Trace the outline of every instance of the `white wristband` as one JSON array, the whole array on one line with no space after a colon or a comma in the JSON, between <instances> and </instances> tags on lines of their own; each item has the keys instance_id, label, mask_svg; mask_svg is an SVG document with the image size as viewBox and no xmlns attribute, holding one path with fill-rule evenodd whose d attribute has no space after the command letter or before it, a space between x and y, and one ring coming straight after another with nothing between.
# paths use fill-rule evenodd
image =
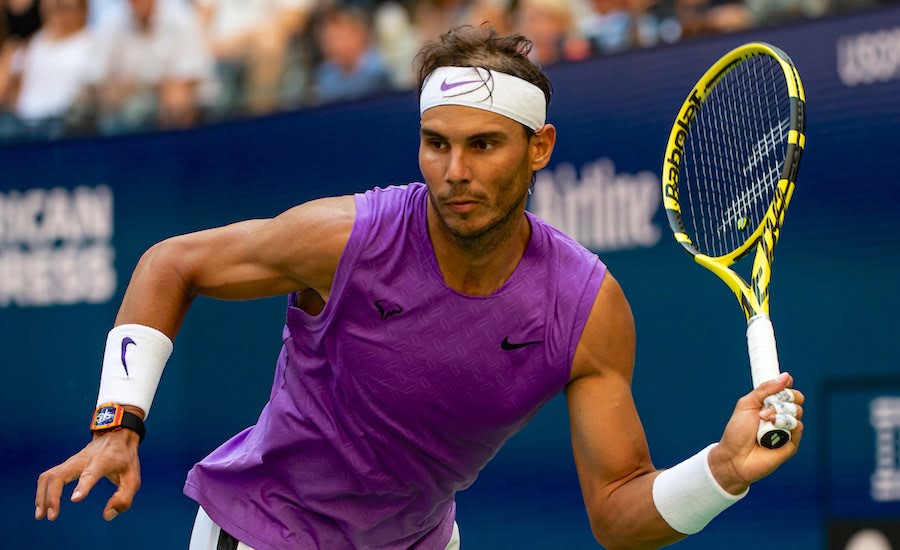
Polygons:
<instances>
[{"instance_id":1,"label":"white wristband","mask_svg":"<svg viewBox=\"0 0 900 550\"><path fill-rule=\"evenodd\" d=\"M699 532L716 516L746 495L749 489L738 495L733 495L721 487L713 475L708 463L708 453L717 444L711 444L698 453L673 467L664 471L655 478L652 490L653 499L657 509L665 521L678 532L689 535Z\"/></svg>"},{"instance_id":2,"label":"white wristband","mask_svg":"<svg viewBox=\"0 0 900 550\"><path fill-rule=\"evenodd\" d=\"M165 334L151 327L135 324L125 324L114 328L108 333L103 363L97 404L112 403L132 405L142 409L147 417L165 365L173 350L173 343Z\"/></svg>"}]
</instances>

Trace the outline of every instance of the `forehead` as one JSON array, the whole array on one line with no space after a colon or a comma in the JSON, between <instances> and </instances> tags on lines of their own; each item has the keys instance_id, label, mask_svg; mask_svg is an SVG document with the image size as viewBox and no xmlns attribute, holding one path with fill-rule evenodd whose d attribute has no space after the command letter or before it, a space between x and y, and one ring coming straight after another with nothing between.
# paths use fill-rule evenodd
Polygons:
<instances>
[{"instance_id":1,"label":"forehead","mask_svg":"<svg viewBox=\"0 0 900 550\"><path fill-rule=\"evenodd\" d=\"M422 114L420 126L422 130L431 130L448 136L455 135L470 135L487 132L499 132L509 134L521 133L522 125L518 122L496 113L472 107L452 105L441 105L427 110Z\"/></svg>"}]
</instances>

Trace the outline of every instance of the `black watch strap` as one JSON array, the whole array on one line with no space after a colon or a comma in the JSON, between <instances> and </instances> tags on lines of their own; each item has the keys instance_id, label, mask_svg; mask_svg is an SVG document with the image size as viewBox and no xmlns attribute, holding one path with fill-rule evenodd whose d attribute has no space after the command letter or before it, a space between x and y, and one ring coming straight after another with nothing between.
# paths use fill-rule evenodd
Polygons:
<instances>
[{"instance_id":1,"label":"black watch strap","mask_svg":"<svg viewBox=\"0 0 900 550\"><path fill-rule=\"evenodd\" d=\"M139 436L139 443L144 440L146 433L145 425L142 419L138 416L125 410L122 417L121 427L135 431Z\"/></svg>"}]
</instances>

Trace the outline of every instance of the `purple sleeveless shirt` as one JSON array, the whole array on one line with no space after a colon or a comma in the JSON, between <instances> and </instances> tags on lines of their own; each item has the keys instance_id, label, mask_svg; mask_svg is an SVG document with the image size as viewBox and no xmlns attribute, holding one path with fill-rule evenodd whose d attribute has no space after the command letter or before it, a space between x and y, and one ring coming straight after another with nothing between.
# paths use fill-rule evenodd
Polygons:
<instances>
[{"instance_id":1,"label":"purple sleeveless shirt","mask_svg":"<svg viewBox=\"0 0 900 550\"><path fill-rule=\"evenodd\" d=\"M518 266L504 285L490 296L473 298L445 285L431 246L426 223L427 189L422 183L370 191L356 196L356 217L324 310L314 317L289 304L273 389L256 425L229 440L190 470L184 493L198 502L220 527L255 549L443 549L450 539L455 515L455 493L472 485L479 472L506 441L567 384L575 349L606 270L597 256L528 212L533 235Z\"/></svg>"}]
</instances>

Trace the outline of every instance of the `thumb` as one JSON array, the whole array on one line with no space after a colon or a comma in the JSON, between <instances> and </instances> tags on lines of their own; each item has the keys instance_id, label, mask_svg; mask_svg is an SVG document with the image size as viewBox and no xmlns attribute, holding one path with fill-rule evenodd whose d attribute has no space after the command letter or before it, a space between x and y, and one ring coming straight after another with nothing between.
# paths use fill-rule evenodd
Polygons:
<instances>
[{"instance_id":1,"label":"thumb","mask_svg":"<svg viewBox=\"0 0 900 550\"><path fill-rule=\"evenodd\" d=\"M103 516L106 521L111 521L119 514L129 509L140 486L140 479L138 475L123 475L118 488L109 499L103 512Z\"/></svg>"},{"instance_id":2,"label":"thumb","mask_svg":"<svg viewBox=\"0 0 900 550\"><path fill-rule=\"evenodd\" d=\"M793 395L790 391L786 391L793 383L793 378L788 372L782 372L777 378L765 382L756 387L749 395L756 404L761 407L765 402L767 397L775 395L783 392L784 396L780 396L775 400L793 402Z\"/></svg>"}]
</instances>

